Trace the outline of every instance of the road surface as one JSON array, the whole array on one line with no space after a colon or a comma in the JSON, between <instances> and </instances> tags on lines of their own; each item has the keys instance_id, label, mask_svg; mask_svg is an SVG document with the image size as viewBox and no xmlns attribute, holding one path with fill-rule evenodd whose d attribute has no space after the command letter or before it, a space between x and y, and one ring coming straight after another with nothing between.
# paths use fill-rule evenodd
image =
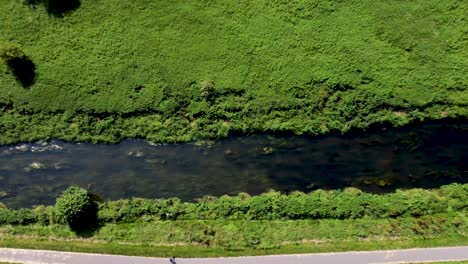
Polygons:
<instances>
[{"instance_id":1,"label":"road surface","mask_svg":"<svg viewBox=\"0 0 468 264\"><path fill-rule=\"evenodd\" d=\"M194 258L190 259L176 258L176 264L255 264L259 263L276 264L315 264L319 263L334 264L344 264L399 263L468 260L468 246L466 247L455 247L435 248L413 249L382 251L369 251L313 254L284 255L246 257L220 258ZM103 264L170 264L169 258L154 258L108 255L77 253L48 251L42 250L34 250L12 249L0 248L0 261L12 262L28 264Z\"/></svg>"}]
</instances>

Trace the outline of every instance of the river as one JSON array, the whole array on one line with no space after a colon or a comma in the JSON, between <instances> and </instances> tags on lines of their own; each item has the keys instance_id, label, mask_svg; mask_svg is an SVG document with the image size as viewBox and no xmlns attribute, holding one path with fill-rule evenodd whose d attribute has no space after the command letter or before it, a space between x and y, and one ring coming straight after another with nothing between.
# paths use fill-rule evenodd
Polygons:
<instances>
[{"instance_id":1,"label":"river","mask_svg":"<svg viewBox=\"0 0 468 264\"><path fill-rule=\"evenodd\" d=\"M136 197L153 198L178 197L187 201L206 195L220 196L226 194L232 195L241 192L256 194L272 189L284 192L299 191L307 192L317 189L338 189L351 186L375 193L390 192L400 188L432 188L453 182L468 183L468 124L432 122L400 128L384 129L374 129L369 132L357 132L340 135L316 136L289 136L259 135L234 136L220 141L202 141L180 144L152 144L144 140L129 140L116 144L69 143L58 141L28 143L0 147L0 201L10 207L27 207L39 204L53 204L58 194L72 184L82 186L106 199L115 199Z\"/></svg>"}]
</instances>

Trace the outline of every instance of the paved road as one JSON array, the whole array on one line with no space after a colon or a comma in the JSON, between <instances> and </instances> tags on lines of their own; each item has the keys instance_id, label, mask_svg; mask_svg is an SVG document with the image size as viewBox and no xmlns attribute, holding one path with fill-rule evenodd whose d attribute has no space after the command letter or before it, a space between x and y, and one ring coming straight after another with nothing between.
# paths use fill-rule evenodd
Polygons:
<instances>
[{"instance_id":1,"label":"paved road","mask_svg":"<svg viewBox=\"0 0 468 264\"><path fill-rule=\"evenodd\" d=\"M279 264L315 264L319 263L334 264L344 264L396 263L415 262L442 261L457 260L468 260L468 247L447 247L445 248L435 248L415 249L384 251L372 251L333 253L290 255L262 256L254 257L220 258L176 259L177 264L252 264L256 263ZM169 259L107 255L76 253L36 250L6 249L0 248L0 261L17 262L28 264L40 264L44 263L51 264L114 264L170 264Z\"/></svg>"}]
</instances>

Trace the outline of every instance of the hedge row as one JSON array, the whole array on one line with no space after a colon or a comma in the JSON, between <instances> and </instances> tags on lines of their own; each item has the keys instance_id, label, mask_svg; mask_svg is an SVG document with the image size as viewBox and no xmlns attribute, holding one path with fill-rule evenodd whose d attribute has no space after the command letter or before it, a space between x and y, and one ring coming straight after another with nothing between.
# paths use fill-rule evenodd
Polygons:
<instances>
[{"instance_id":1,"label":"hedge row","mask_svg":"<svg viewBox=\"0 0 468 264\"><path fill-rule=\"evenodd\" d=\"M416 217L454 211L466 211L468 207L468 184L451 184L435 190L425 190L421 189L401 190L394 193L380 195L366 193L354 188L348 188L341 191L330 191L318 190L308 194L295 192L288 195L277 192L269 192L256 196L252 196L242 193L236 196L206 197L192 203L183 202L176 198L152 200L136 198L128 200L107 201L99 204L98 217L100 223L114 223L157 220L213 220L222 219L251 220L342 219L377 218ZM55 222L53 207L38 206L33 209L25 209L13 210L5 208L0 210L0 224L26 224L35 223L50 224Z\"/></svg>"},{"instance_id":2,"label":"hedge row","mask_svg":"<svg viewBox=\"0 0 468 264\"><path fill-rule=\"evenodd\" d=\"M244 220L315 219L354 219L367 217L376 218L391 218L409 216L416 217L455 210L459 211L468 209L468 184L451 184L436 190L415 189L380 195L366 193L354 188L348 188L342 191L329 191L319 190L307 194L296 192L287 195L276 192L269 192L252 197L247 194L240 194L236 196L205 197L194 203L185 203L176 198L157 200L139 199L108 201L101 204L98 215L102 222L133 222L144 217L149 217L164 220L203 220L230 219Z\"/></svg>"}]
</instances>

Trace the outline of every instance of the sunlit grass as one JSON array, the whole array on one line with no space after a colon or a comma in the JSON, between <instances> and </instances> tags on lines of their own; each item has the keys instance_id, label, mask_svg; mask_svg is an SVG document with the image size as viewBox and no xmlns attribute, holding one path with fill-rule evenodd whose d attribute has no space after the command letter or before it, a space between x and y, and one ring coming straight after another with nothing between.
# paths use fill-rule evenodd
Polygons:
<instances>
[{"instance_id":1,"label":"sunlit grass","mask_svg":"<svg viewBox=\"0 0 468 264\"><path fill-rule=\"evenodd\" d=\"M1 0L0 46L13 44L20 47L36 65L37 81L27 90L18 83L4 64L0 63L0 122L3 126L0 135L0 144L52 138L114 142L129 137L138 137L167 142L224 137L234 132L245 133L267 131L319 134L335 131L347 131L351 128L365 128L374 123L388 122L397 126L424 119L466 117L468 56L463 17L468 9L467 1L383 1L337 1L333 0L269 1L142 1L102 1L82 0L79 8L61 18L49 15L41 5L34 8L17 1Z\"/></svg>"},{"instance_id":2,"label":"sunlit grass","mask_svg":"<svg viewBox=\"0 0 468 264\"><path fill-rule=\"evenodd\" d=\"M452 217L446 214L432 217L426 217L422 227L420 220L411 218L400 218L392 220L382 219L328 220L313 221L307 220L283 221L192 221L188 220L139 222L124 224L107 224L94 232L78 234L71 231L68 227L59 225L47 226L38 225L18 226L3 226L0 230L0 247L22 248L132 255L153 256L165 257L175 255L182 257L204 257L280 254L392 249L420 247L459 246L468 245L466 234L466 217L454 225L446 220Z\"/></svg>"},{"instance_id":3,"label":"sunlit grass","mask_svg":"<svg viewBox=\"0 0 468 264\"><path fill-rule=\"evenodd\" d=\"M114 243L89 243L85 241L54 241L39 239L14 239L0 240L0 247L22 248L29 249L40 249L61 251L82 252L108 254L162 257L168 257L172 256L185 257L210 257L233 256L248 256L263 255L288 254L331 252L354 251L383 250L429 247L468 245L465 238L455 238L445 237L434 239L399 241L358 241L360 240L341 242L343 241L334 241L322 243L311 243L307 242L303 243L286 245L277 249L254 249L228 250L220 248L211 248L196 246L161 246L139 245L129 245Z\"/></svg>"}]
</instances>

